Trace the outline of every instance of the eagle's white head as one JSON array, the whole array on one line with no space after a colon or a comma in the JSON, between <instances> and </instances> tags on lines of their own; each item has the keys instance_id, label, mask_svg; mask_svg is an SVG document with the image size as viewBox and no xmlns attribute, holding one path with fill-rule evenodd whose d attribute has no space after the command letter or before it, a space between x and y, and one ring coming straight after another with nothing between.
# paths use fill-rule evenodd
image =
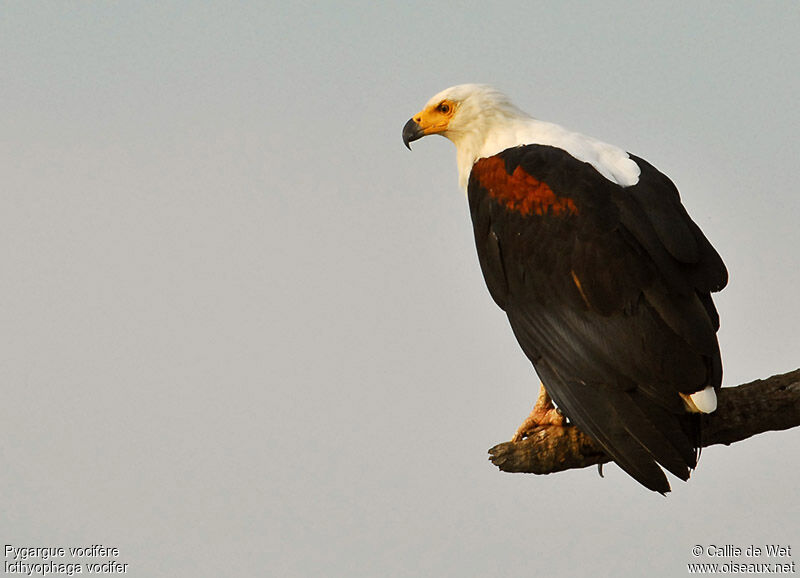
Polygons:
<instances>
[{"instance_id":1,"label":"eagle's white head","mask_svg":"<svg viewBox=\"0 0 800 578\"><path fill-rule=\"evenodd\" d=\"M431 134L439 134L451 140L456 146L460 186L466 190L472 165L480 158L489 157L511 147L530 144L543 144L561 148L580 160L590 163L606 178L623 186L631 186L639 180L639 167L624 150L568 130L558 125L537 120L516 107L507 96L490 86L479 84L462 84L444 90L430 99L423 109L412 117L403 128L403 141L409 149L409 143Z\"/></svg>"},{"instance_id":2,"label":"eagle's white head","mask_svg":"<svg viewBox=\"0 0 800 578\"><path fill-rule=\"evenodd\" d=\"M423 108L407 122L403 130L403 141L410 150L409 143L431 134L439 134L451 140L456 145L461 185L465 188L471 167L477 159L523 143L513 141L518 131L514 127L526 127L532 118L512 104L507 96L490 86L479 84L462 84L447 89L433 96Z\"/></svg>"}]
</instances>

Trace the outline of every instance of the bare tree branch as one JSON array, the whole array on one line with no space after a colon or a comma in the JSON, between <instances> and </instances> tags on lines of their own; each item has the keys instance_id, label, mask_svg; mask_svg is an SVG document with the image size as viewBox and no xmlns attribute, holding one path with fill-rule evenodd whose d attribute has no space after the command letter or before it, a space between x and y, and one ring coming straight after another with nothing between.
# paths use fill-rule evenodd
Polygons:
<instances>
[{"instance_id":1,"label":"bare tree branch","mask_svg":"<svg viewBox=\"0 0 800 578\"><path fill-rule=\"evenodd\" d=\"M794 371L734 387L723 388L719 391L717 412L703 417L702 442L703 447L718 444L730 444L763 432L789 429L800 425L800 369ZM500 443L489 450L490 459L501 471L545 474L604 463L610 460L599 445L572 425L564 427L541 427L532 436L517 442Z\"/></svg>"}]
</instances>

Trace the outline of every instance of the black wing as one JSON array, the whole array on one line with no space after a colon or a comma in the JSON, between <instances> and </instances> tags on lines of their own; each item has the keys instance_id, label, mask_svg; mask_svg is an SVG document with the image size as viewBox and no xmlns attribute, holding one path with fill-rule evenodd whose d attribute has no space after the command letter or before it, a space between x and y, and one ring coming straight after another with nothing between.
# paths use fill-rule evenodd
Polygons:
<instances>
[{"instance_id":1,"label":"black wing","mask_svg":"<svg viewBox=\"0 0 800 578\"><path fill-rule=\"evenodd\" d=\"M716 332L720 323L709 292L720 290L727 282L727 271L719 256L682 206L673 182L640 158L632 157L642 171L637 185L624 188L606 179L591 166L552 146L531 145L510 149L475 163L470 177L468 194L480 264L492 297L506 312L516 337L555 402L575 424L598 441L623 469L649 489L666 492L670 487L658 463L684 480L696 463L699 434L679 394L690 394L721 383L722 370Z\"/></svg>"}]
</instances>

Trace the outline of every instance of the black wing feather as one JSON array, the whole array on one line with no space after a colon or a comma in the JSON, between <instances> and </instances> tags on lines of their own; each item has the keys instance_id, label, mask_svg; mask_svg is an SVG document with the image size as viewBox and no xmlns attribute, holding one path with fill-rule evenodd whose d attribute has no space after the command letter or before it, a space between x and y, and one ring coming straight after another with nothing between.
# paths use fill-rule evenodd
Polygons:
<instances>
[{"instance_id":1,"label":"black wing feather","mask_svg":"<svg viewBox=\"0 0 800 578\"><path fill-rule=\"evenodd\" d=\"M632 157L642 169L638 185L624 188L606 179L591 166L552 146L532 145L506 150L491 159L480 159L472 170L468 192L480 265L492 298L506 311L514 333L552 397L572 421L597 440L623 469L650 489L664 493L670 488L659 464L684 480L696 463L697 432L678 393L692 393L721 383L721 363L716 336L719 320L709 293L723 288L728 276L720 257L687 214L671 181L643 160ZM526 197L536 197L537 204L525 204Z\"/></svg>"}]
</instances>

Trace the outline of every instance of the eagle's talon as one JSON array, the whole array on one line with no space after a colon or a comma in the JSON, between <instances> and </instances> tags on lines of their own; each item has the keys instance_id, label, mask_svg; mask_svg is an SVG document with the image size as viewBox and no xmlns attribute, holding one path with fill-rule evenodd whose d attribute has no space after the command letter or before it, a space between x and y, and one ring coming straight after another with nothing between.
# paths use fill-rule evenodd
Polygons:
<instances>
[{"instance_id":1,"label":"eagle's talon","mask_svg":"<svg viewBox=\"0 0 800 578\"><path fill-rule=\"evenodd\" d=\"M566 425L566 419L562 412L553 404L552 400L542 384L540 388L538 397L533 409L529 415L518 428L510 441L517 442L529 437L537 430L542 427L562 427Z\"/></svg>"}]
</instances>

